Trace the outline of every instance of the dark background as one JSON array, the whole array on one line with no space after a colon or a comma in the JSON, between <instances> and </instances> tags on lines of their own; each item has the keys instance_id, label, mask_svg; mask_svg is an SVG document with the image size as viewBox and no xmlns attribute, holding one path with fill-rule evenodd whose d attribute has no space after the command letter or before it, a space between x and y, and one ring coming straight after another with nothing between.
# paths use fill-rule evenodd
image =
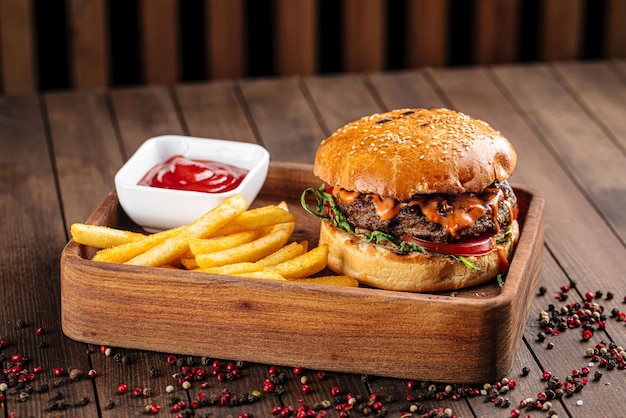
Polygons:
<instances>
[{"instance_id":1,"label":"dark background","mask_svg":"<svg viewBox=\"0 0 626 418\"><path fill-rule=\"evenodd\" d=\"M40 46L37 59L40 67L38 83L41 90L69 88L65 5L64 0L35 0L34 5L38 33L37 41ZM136 85L142 83L140 67L137 0L109 0L109 14L112 29L110 43L112 86ZM273 0L247 0L248 66L248 76L274 76L273 59ZM182 81L199 81L205 79L206 71L203 18L203 0L186 0L180 2ZM319 73L341 73L342 2L338 0L320 0L318 13L321 37L318 42L320 60ZM471 15L474 6L472 0L449 0L448 66L471 65L472 49L471 34L473 29ZM404 56L405 24L404 14L406 5L404 0L386 1L387 29L386 69L392 70L405 68ZM585 0L584 31L581 59L594 59L603 57L602 23L606 5L604 0ZM524 0L519 2L520 31L518 50L519 61L531 62L537 60L537 23L540 18L538 0Z\"/></svg>"}]
</instances>

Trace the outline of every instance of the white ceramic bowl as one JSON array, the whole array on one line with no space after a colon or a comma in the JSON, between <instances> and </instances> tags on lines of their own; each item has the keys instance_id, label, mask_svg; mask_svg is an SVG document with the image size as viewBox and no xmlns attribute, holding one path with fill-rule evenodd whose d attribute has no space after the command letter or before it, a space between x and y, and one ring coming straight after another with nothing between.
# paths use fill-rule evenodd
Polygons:
<instances>
[{"instance_id":1,"label":"white ceramic bowl","mask_svg":"<svg viewBox=\"0 0 626 418\"><path fill-rule=\"evenodd\" d=\"M256 198L266 179L270 159L269 152L262 146L255 144L225 140L198 138L173 135L166 135L147 139L115 175L115 186L120 204L128 216L138 225L149 232L172 228L192 222L230 196L241 193L249 205ZM225 163L248 170L248 174L237 188L223 193L209 193L160 188L140 185L138 183L152 167L178 155L195 160L207 160Z\"/></svg>"}]
</instances>

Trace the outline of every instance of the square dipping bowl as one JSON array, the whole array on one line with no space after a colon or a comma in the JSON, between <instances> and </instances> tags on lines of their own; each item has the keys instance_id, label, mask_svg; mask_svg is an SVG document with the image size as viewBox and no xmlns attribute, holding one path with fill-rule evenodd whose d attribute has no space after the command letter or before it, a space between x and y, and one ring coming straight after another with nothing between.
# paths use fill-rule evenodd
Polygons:
<instances>
[{"instance_id":1,"label":"square dipping bowl","mask_svg":"<svg viewBox=\"0 0 626 418\"><path fill-rule=\"evenodd\" d=\"M263 147L257 144L226 140L201 138L173 135L165 135L147 139L115 175L115 185L120 205L132 221L148 232L155 232L188 224L194 221L229 197L241 193L249 205L253 202L265 182L270 162L269 152ZM247 170L247 174L237 188L226 192L214 193L180 190L139 185L140 180L155 166L165 162L173 156L182 156L192 160L221 162Z\"/></svg>"}]
</instances>

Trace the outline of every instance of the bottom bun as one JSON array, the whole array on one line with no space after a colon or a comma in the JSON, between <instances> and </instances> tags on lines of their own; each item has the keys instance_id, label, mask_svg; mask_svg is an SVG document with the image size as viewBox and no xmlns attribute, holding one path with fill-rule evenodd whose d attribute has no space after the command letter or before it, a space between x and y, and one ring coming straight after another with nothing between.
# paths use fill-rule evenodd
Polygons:
<instances>
[{"instance_id":1,"label":"bottom bun","mask_svg":"<svg viewBox=\"0 0 626 418\"><path fill-rule=\"evenodd\" d=\"M399 255L379 245L369 243L352 234L346 232L325 221L321 222L319 244L327 244L329 249L328 267L338 274L351 276L363 284L374 287L389 290L420 292L429 292L453 290L480 284L495 278L500 271L502 260L497 252L502 251L508 262L512 257L514 246L519 237L519 227L517 221L514 221L510 239L504 244L499 244L490 252L484 255L467 257L479 270L470 269L464 264L449 257L433 254L427 255L415 252L405 255Z\"/></svg>"}]
</instances>

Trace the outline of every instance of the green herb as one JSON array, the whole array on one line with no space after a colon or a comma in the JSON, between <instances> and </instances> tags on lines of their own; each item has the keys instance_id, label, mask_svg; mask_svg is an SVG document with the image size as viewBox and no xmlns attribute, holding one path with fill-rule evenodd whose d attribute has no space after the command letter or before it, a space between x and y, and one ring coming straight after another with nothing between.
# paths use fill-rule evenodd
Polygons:
<instances>
[{"instance_id":1,"label":"green herb","mask_svg":"<svg viewBox=\"0 0 626 418\"><path fill-rule=\"evenodd\" d=\"M498 244L502 244L507 242L512 233L512 227L513 226L509 225L504 233L500 236L496 238L496 243Z\"/></svg>"},{"instance_id":2,"label":"green herb","mask_svg":"<svg viewBox=\"0 0 626 418\"><path fill-rule=\"evenodd\" d=\"M496 278L499 287L501 290L504 286L505 278L507 277L503 274L501 273L497 275Z\"/></svg>"},{"instance_id":3,"label":"green herb","mask_svg":"<svg viewBox=\"0 0 626 418\"><path fill-rule=\"evenodd\" d=\"M350 233L359 234L358 229L351 226L336 204L334 198L330 193L326 192L326 185L322 184L319 188L308 188L304 190L301 196L301 205L307 212L323 220L331 222L334 226ZM389 242L400 254L406 254L410 252L419 252L425 255L431 254L423 248L414 243L408 243L397 239L392 235L379 231L375 231L363 234L364 240L378 244ZM470 261L467 257L441 254L449 257L473 270L480 270L480 268ZM306 200L309 195L313 195L317 200L317 204L314 210L311 208ZM509 230L504 234L511 234Z\"/></svg>"},{"instance_id":4,"label":"green herb","mask_svg":"<svg viewBox=\"0 0 626 418\"><path fill-rule=\"evenodd\" d=\"M457 261L458 262L462 263L470 269L473 270L477 270L477 271L481 270L480 268L470 261L467 257L463 256L449 255L449 257Z\"/></svg>"}]
</instances>

